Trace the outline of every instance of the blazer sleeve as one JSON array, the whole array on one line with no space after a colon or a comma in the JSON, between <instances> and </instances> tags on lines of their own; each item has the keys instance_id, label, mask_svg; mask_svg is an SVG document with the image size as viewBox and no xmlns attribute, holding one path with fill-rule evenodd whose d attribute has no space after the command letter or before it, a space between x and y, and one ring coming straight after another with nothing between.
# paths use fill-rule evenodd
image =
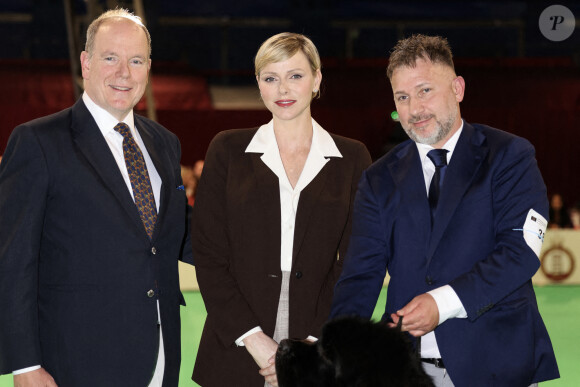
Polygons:
<instances>
[{"instance_id":1,"label":"blazer sleeve","mask_svg":"<svg viewBox=\"0 0 580 387\"><path fill-rule=\"evenodd\" d=\"M237 284L236 279L230 270L231 250L228 233L227 203L226 196L229 158L230 156L226 138L223 131L213 139L208 149L204 164L204 170L198 186L195 203L193 207L192 225L191 229L193 250L196 266L196 273L201 292L208 315L206 325L211 326L224 346L228 347L234 344L235 340L251 329L259 325L258 321Z\"/></svg>"},{"instance_id":2,"label":"blazer sleeve","mask_svg":"<svg viewBox=\"0 0 580 387\"><path fill-rule=\"evenodd\" d=\"M39 338L38 311L37 301L38 295L38 261L44 216L48 195L49 173L41 145L32 129L26 126L20 126L15 129L10 138L0 168L0 311L0 375L42 363Z\"/></svg>"},{"instance_id":3,"label":"blazer sleeve","mask_svg":"<svg viewBox=\"0 0 580 387\"><path fill-rule=\"evenodd\" d=\"M464 305L470 320L475 320L517 289L529 282L540 266L540 262L537 255L526 243L522 229L529 211L533 210L548 220L548 203L546 189L536 161L534 148L526 139L515 137L495 156L496 160L491 167L493 175L491 179L492 189L492 208L494 219L493 227L495 235L494 248L491 254L479 261L467 272L454 279L450 283Z\"/></svg>"},{"instance_id":4,"label":"blazer sleeve","mask_svg":"<svg viewBox=\"0 0 580 387\"><path fill-rule=\"evenodd\" d=\"M373 190L370 173L366 170L361 177L354 202L352 229L348 250L344 261L342 273L335 287L333 300L329 319L342 316L355 315L370 318L373 312L385 278L387 267L387 237L388 233L385 218L381 213L381 206L379 202L381 195L377 195Z\"/></svg>"},{"instance_id":5,"label":"blazer sleeve","mask_svg":"<svg viewBox=\"0 0 580 387\"><path fill-rule=\"evenodd\" d=\"M371 157L366 147L361 143L356 143L359 144L356 155L354 159L355 166L352 177L350 189L351 191L349 207L349 215L339 247L339 262L343 262L346 256L352 229L352 225L354 201L358 187L362 174L366 168L368 168L371 163Z\"/></svg>"}]
</instances>

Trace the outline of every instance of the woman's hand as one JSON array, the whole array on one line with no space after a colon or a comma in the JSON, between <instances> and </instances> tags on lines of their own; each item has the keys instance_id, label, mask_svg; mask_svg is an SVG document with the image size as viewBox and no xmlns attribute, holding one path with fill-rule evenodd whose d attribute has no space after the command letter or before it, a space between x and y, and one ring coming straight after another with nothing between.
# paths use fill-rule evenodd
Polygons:
<instances>
[{"instance_id":1,"label":"woman's hand","mask_svg":"<svg viewBox=\"0 0 580 387\"><path fill-rule=\"evenodd\" d=\"M274 386L277 386L277 382L275 366L275 355L279 344L261 331L253 334L247 337L243 341L248 351L260 368L260 374L264 377L266 381Z\"/></svg>"},{"instance_id":2,"label":"woman's hand","mask_svg":"<svg viewBox=\"0 0 580 387\"><path fill-rule=\"evenodd\" d=\"M278 386L277 379L275 364L275 353L268 361L269 365L268 367L260 369L259 373L265 378L266 382L267 382L273 386L276 387Z\"/></svg>"}]
</instances>

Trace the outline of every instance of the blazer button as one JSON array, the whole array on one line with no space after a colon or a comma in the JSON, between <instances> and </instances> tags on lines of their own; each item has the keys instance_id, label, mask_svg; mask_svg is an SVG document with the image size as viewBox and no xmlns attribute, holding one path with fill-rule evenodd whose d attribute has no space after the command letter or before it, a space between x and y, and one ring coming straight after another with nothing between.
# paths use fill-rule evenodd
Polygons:
<instances>
[{"instance_id":1,"label":"blazer button","mask_svg":"<svg viewBox=\"0 0 580 387\"><path fill-rule=\"evenodd\" d=\"M301 271L297 271L295 274L295 277L298 279L302 278L302 274L303 275Z\"/></svg>"},{"instance_id":2,"label":"blazer button","mask_svg":"<svg viewBox=\"0 0 580 387\"><path fill-rule=\"evenodd\" d=\"M425 279L425 280L428 285L432 285L433 283L432 278L429 276L428 275Z\"/></svg>"},{"instance_id":3,"label":"blazer button","mask_svg":"<svg viewBox=\"0 0 580 387\"><path fill-rule=\"evenodd\" d=\"M151 252L154 256L157 252L156 247L152 247L151 250Z\"/></svg>"},{"instance_id":4,"label":"blazer button","mask_svg":"<svg viewBox=\"0 0 580 387\"><path fill-rule=\"evenodd\" d=\"M150 298L152 298L155 294L155 292L151 289L147 292L147 296Z\"/></svg>"}]
</instances>

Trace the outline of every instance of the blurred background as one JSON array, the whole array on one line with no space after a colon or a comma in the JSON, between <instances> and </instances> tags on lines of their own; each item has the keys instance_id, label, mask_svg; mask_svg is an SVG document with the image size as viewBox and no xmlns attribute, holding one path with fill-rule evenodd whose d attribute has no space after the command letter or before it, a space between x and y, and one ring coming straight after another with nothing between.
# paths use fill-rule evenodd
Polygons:
<instances>
[{"instance_id":1,"label":"blurred background","mask_svg":"<svg viewBox=\"0 0 580 387\"><path fill-rule=\"evenodd\" d=\"M456 71L466 79L466 96L462 106L463 117L470 122L487 124L526 137L536 146L538 161L550 194L559 193L567 207L580 202L580 150L580 31L575 31L564 41L551 41L541 34L538 22L543 9L555 3L548 1L443 1L277 0L152 0L130 1L68 0L0 0L0 155L4 151L10 133L16 125L34 118L61 110L73 104L81 91L79 60L88 23L105 9L122 6L143 14L152 36L152 95L137 106L140 113L150 116L177 134L183 145L183 164L190 165L203 157L213 135L224 129L259 126L272 117L260 101L253 73L253 58L260 44L271 35L284 31L300 32L309 36L318 47L323 63L322 98L313 103L313 116L326 130L364 141L375 159L406 137L399 125L389 118L394 106L391 89L385 74L388 53L398 39L414 33L438 34L448 38L456 58ZM575 15L580 18L580 1L557 1Z\"/></svg>"}]
</instances>

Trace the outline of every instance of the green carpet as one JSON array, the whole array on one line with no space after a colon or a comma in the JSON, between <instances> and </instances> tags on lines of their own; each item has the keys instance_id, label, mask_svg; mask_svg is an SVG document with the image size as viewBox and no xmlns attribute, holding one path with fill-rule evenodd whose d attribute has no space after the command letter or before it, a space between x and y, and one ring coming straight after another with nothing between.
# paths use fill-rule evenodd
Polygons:
<instances>
[{"instance_id":1,"label":"green carpet","mask_svg":"<svg viewBox=\"0 0 580 387\"><path fill-rule=\"evenodd\" d=\"M574 286L547 286L535 288L540 310L549 331L556 354L561 376L558 380L541 383L542 387L576 387L580 385L580 330L578 329L580 318L580 287ZM182 363L180 379L180 387L198 386L190 379L206 312L199 292L189 292L185 294L187 307L182 309ZM379 319L384 309L386 291L383 289L373 319ZM13 385L11 375L0 376L0 387L9 387Z\"/></svg>"}]
</instances>

